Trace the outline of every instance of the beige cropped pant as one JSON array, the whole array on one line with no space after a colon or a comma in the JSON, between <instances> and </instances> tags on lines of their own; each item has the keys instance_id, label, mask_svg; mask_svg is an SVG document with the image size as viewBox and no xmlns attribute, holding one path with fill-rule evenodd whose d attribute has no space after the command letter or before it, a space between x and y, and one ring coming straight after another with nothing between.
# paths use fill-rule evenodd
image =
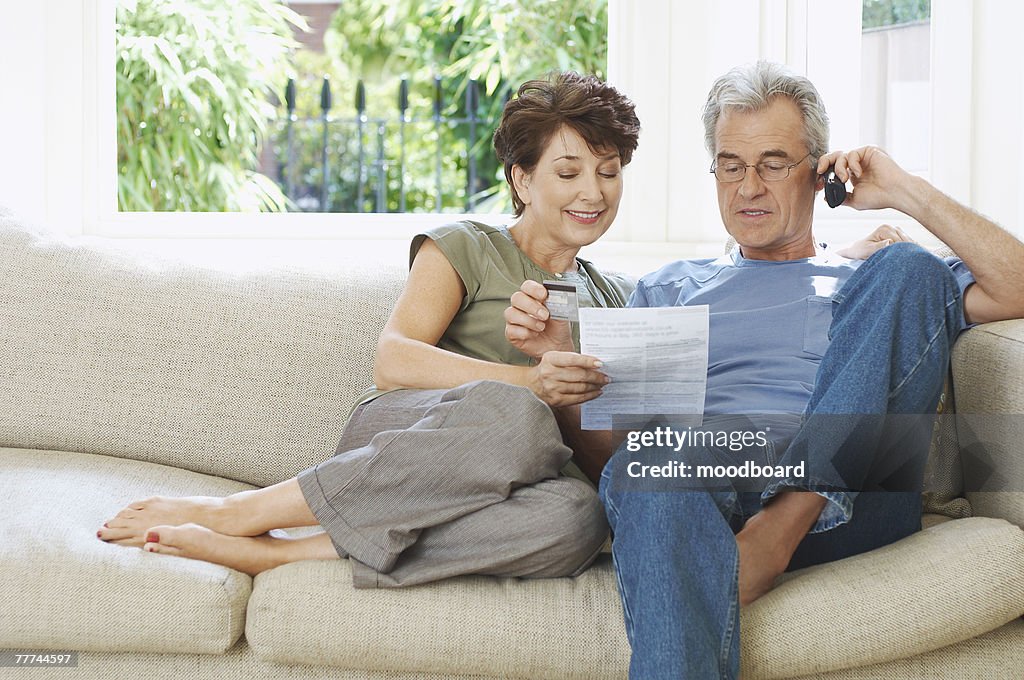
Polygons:
<instances>
[{"instance_id":1,"label":"beige cropped pant","mask_svg":"<svg viewBox=\"0 0 1024 680\"><path fill-rule=\"evenodd\" d=\"M307 503L342 557L351 557L355 588L409 586L467 573L534 578L577 575L594 560L609 533L605 517L594 488L580 480L559 475L572 453L564 444L550 408L527 389L493 381L479 381L448 390L404 390L388 393L358 408L344 430L337 455L297 476Z\"/></svg>"}]
</instances>

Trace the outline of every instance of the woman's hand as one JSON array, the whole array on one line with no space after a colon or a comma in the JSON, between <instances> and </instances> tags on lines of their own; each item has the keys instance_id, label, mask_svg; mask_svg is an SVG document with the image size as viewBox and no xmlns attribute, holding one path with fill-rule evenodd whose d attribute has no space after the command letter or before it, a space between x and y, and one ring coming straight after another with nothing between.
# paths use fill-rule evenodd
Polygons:
<instances>
[{"instance_id":1,"label":"woman's hand","mask_svg":"<svg viewBox=\"0 0 1024 680\"><path fill-rule=\"evenodd\" d=\"M835 251L838 255L851 259L866 259L876 252L896 242L908 242L915 243L915 241L899 228L883 224L864 238L844 246Z\"/></svg>"},{"instance_id":2,"label":"woman's hand","mask_svg":"<svg viewBox=\"0 0 1024 680\"><path fill-rule=\"evenodd\" d=\"M550 351L543 355L539 364L529 369L529 377L527 385L539 398L552 407L566 406L583 403L599 396L602 389L610 380L605 374L598 370L602 364L597 358L572 352Z\"/></svg>"},{"instance_id":3,"label":"woman's hand","mask_svg":"<svg viewBox=\"0 0 1024 680\"><path fill-rule=\"evenodd\" d=\"M514 346L527 355L538 360L548 352L571 352L575 350L572 339L571 328L569 321L551 319L550 314L544 303L547 298L548 292L541 283L527 279L516 293L511 296L510 305L505 311L505 337Z\"/></svg>"}]
</instances>

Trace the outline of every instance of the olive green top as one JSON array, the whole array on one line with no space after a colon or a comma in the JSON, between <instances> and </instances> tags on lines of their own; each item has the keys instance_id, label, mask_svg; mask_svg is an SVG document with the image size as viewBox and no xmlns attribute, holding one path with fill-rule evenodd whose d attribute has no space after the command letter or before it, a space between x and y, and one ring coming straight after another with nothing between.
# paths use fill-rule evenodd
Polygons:
<instances>
[{"instance_id":1,"label":"olive green top","mask_svg":"<svg viewBox=\"0 0 1024 680\"><path fill-rule=\"evenodd\" d=\"M578 272L556 273L543 270L526 256L515 243L506 227L494 227L471 221L463 221L433 228L414 237L410 249L410 267L425 239L432 239L458 273L466 289L466 294L456 315L437 344L441 348L465 356L498 363L527 366L531 363L530 358L510 344L505 337L504 311L509 305L511 296L527 278L537 281L556 280L577 284L579 307L624 307L636 283L623 275L602 274L588 261L577 258ZM360 405L386 392L372 388L356 402ZM575 348L579 348L579 325L574 323L572 329Z\"/></svg>"}]
</instances>

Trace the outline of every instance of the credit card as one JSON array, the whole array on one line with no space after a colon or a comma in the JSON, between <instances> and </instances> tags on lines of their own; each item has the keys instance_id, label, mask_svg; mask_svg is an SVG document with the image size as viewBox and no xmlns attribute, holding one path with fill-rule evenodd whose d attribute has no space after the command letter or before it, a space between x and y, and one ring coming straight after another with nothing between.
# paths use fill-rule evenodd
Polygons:
<instances>
[{"instance_id":1,"label":"credit card","mask_svg":"<svg viewBox=\"0 0 1024 680\"><path fill-rule=\"evenodd\" d=\"M575 284L558 281L544 281L543 284L548 292L546 304L552 319L557 319L578 322L579 318L578 311L578 293Z\"/></svg>"}]
</instances>

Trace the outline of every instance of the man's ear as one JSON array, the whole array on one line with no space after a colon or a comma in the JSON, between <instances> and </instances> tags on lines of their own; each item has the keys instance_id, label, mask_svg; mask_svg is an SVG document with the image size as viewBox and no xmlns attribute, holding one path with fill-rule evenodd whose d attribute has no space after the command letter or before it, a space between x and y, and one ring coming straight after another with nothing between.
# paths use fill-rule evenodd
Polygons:
<instances>
[{"instance_id":1,"label":"man's ear","mask_svg":"<svg viewBox=\"0 0 1024 680\"><path fill-rule=\"evenodd\" d=\"M815 174L815 180L814 189L815 193L824 189L825 183L825 175Z\"/></svg>"},{"instance_id":2,"label":"man's ear","mask_svg":"<svg viewBox=\"0 0 1024 680\"><path fill-rule=\"evenodd\" d=\"M529 191L529 187L532 179L530 174L526 173L520 165L516 164L512 166L512 180L514 189L521 202L525 205L529 205L532 201Z\"/></svg>"}]
</instances>

